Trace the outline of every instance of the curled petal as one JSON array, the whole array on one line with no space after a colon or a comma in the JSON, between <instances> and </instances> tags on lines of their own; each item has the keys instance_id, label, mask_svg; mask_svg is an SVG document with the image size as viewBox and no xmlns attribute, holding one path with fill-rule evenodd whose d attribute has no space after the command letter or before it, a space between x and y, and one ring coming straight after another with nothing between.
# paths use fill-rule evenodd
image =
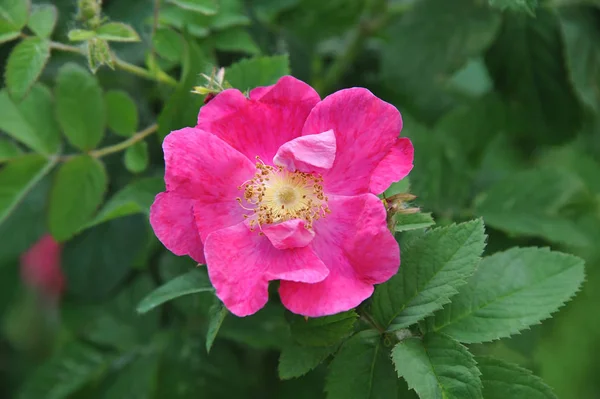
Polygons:
<instances>
[{"instance_id":1,"label":"curled petal","mask_svg":"<svg viewBox=\"0 0 600 399\"><path fill-rule=\"evenodd\" d=\"M335 135L332 130L318 134L303 136L294 139L282 145L277 152L273 160L274 164L282 166L291 171L299 170L303 172L322 171L331 168L334 162L336 151L336 142Z\"/></svg>"},{"instance_id":2,"label":"curled petal","mask_svg":"<svg viewBox=\"0 0 600 399\"><path fill-rule=\"evenodd\" d=\"M414 153L414 148L409 138L399 138L386 156L380 162L373 172L370 183L370 188L371 192L378 195L384 192L393 182L397 182L401 180L409 174L413 167Z\"/></svg>"},{"instance_id":3,"label":"curled petal","mask_svg":"<svg viewBox=\"0 0 600 399\"><path fill-rule=\"evenodd\" d=\"M314 231L306 229L304 220L297 219L294 219L272 225L267 226L262 229L263 232L276 249L280 249L299 248L307 246L314 238Z\"/></svg>"}]
</instances>

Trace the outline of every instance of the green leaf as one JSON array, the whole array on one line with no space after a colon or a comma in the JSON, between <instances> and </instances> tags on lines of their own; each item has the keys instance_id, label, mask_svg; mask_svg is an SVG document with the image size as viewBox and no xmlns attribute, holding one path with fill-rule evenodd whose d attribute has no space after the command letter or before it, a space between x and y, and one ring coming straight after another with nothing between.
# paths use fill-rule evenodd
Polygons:
<instances>
[{"instance_id":1,"label":"green leaf","mask_svg":"<svg viewBox=\"0 0 600 399\"><path fill-rule=\"evenodd\" d=\"M432 217L430 213L420 213L408 214L397 214L395 217L396 224L395 229L396 232L400 232L418 229L426 228L435 224L435 222Z\"/></svg>"},{"instance_id":2,"label":"green leaf","mask_svg":"<svg viewBox=\"0 0 600 399\"><path fill-rule=\"evenodd\" d=\"M128 170L133 173L141 173L148 167L149 159L148 144L144 141L140 141L131 146L126 149L124 156L124 163L127 169Z\"/></svg>"},{"instance_id":3,"label":"green leaf","mask_svg":"<svg viewBox=\"0 0 600 399\"><path fill-rule=\"evenodd\" d=\"M116 376L104 394L104 398L117 399L145 399L152 398L154 393L159 370L159 354L152 353L144 353L137 356L114 371Z\"/></svg>"},{"instance_id":4,"label":"green leaf","mask_svg":"<svg viewBox=\"0 0 600 399\"><path fill-rule=\"evenodd\" d=\"M103 164L98 160L86 155L81 155L73 158L61 165L55 177L49 200L48 217L48 227L50 232L57 241L64 241L72 237L86 225L99 205L101 204L107 185L108 178Z\"/></svg>"},{"instance_id":5,"label":"green leaf","mask_svg":"<svg viewBox=\"0 0 600 399\"><path fill-rule=\"evenodd\" d=\"M20 31L26 24L28 19L31 6L30 0L3 0L0 4L0 23L4 23L15 31Z\"/></svg>"},{"instance_id":6,"label":"green leaf","mask_svg":"<svg viewBox=\"0 0 600 399\"><path fill-rule=\"evenodd\" d=\"M49 38L54 30L58 16L57 10L55 6L48 4L43 4L41 5L35 5L32 9L29 19L28 26L39 38Z\"/></svg>"},{"instance_id":7,"label":"green leaf","mask_svg":"<svg viewBox=\"0 0 600 399\"><path fill-rule=\"evenodd\" d=\"M68 35L68 39L71 41L86 41L88 40L96 37L96 32L94 31L79 29L74 29L69 31Z\"/></svg>"},{"instance_id":8,"label":"green leaf","mask_svg":"<svg viewBox=\"0 0 600 399\"><path fill-rule=\"evenodd\" d=\"M209 292L213 292L214 290L206 274L198 270L191 270L191 271L174 279L167 282L149 294L138 304L137 309L138 313L145 313L166 302L182 296L196 293Z\"/></svg>"},{"instance_id":9,"label":"green leaf","mask_svg":"<svg viewBox=\"0 0 600 399\"><path fill-rule=\"evenodd\" d=\"M82 67L75 64L66 64L58 72L56 87L56 104L58 121L70 143L79 149L87 151L96 147L102 139L104 132L106 120L105 109L101 88L98 83L97 79Z\"/></svg>"},{"instance_id":10,"label":"green leaf","mask_svg":"<svg viewBox=\"0 0 600 399\"><path fill-rule=\"evenodd\" d=\"M117 218L139 213L144 213L149 216L149 209L157 193L164 190L164 180L161 178L146 178L131 183L113 196L98 213L94 219L87 225L88 228L101 223Z\"/></svg>"},{"instance_id":11,"label":"green leaf","mask_svg":"<svg viewBox=\"0 0 600 399\"><path fill-rule=\"evenodd\" d=\"M5 75L5 82L11 97L20 102L27 94L40 75L50 57L50 44L48 40L35 37L23 39L12 51L7 61Z\"/></svg>"},{"instance_id":12,"label":"green leaf","mask_svg":"<svg viewBox=\"0 0 600 399\"><path fill-rule=\"evenodd\" d=\"M396 397L397 386L393 368L389 358L389 352L382 343L383 338L375 331L367 330L356 334L342 345L330 365L325 388L329 399L356 399Z\"/></svg>"},{"instance_id":13,"label":"green leaf","mask_svg":"<svg viewBox=\"0 0 600 399\"><path fill-rule=\"evenodd\" d=\"M392 350L392 359L395 365L398 376L404 378L407 382L409 387L417 392L420 398L435 399L445 399L482 398L482 385L478 368L472 355L465 346L444 335L438 334L428 334L421 338L408 338L398 343Z\"/></svg>"},{"instance_id":14,"label":"green leaf","mask_svg":"<svg viewBox=\"0 0 600 399\"><path fill-rule=\"evenodd\" d=\"M206 349L209 353L212 346L220 328L224 320L228 313L228 311L221 301L215 298L215 302L211 308L209 312L209 322L208 329L206 337Z\"/></svg>"},{"instance_id":15,"label":"green leaf","mask_svg":"<svg viewBox=\"0 0 600 399\"><path fill-rule=\"evenodd\" d=\"M515 364L496 359L484 357L476 357L479 369L482 373L481 377L483 385L483 396L487 399L557 399L551 388L546 385L539 377L533 375L529 370L522 368Z\"/></svg>"},{"instance_id":16,"label":"green leaf","mask_svg":"<svg viewBox=\"0 0 600 399\"><path fill-rule=\"evenodd\" d=\"M480 195L475 205L477 214L483 217L487 225L515 235L542 237L549 241L577 246L583 246L591 244L588 239L578 228L575 223L561 214L561 209L575 199L584 189L583 183L569 171L557 168L543 168L512 174L490 187L488 191Z\"/></svg>"},{"instance_id":17,"label":"green leaf","mask_svg":"<svg viewBox=\"0 0 600 399\"><path fill-rule=\"evenodd\" d=\"M98 69L103 65L107 65L110 69L115 69L115 60L107 41L97 38L93 38L87 41L87 55L88 65L91 71L95 74Z\"/></svg>"},{"instance_id":18,"label":"green leaf","mask_svg":"<svg viewBox=\"0 0 600 399\"><path fill-rule=\"evenodd\" d=\"M125 92L121 90L110 90L105 93L104 99L106 107L108 127L114 131L117 134L124 137L130 137L137 131L139 118L136 105L133 99Z\"/></svg>"},{"instance_id":19,"label":"green leaf","mask_svg":"<svg viewBox=\"0 0 600 399\"><path fill-rule=\"evenodd\" d=\"M261 53L260 49L250 34L243 28L232 28L227 30L214 33L211 37L214 41L215 48L222 51L235 52L240 52L253 55Z\"/></svg>"},{"instance_id":20,"label":"green leaf","mask_svg":"<svg viewBox=\"0 0 600 399\"><path fill-rule=\"evenodd\" d=\"M354 325L358 317L357 313L353 310L348 311L329 316L305 319L304 317L296 315L290 316L290 324L292 336L296 342L302 345L313 346L328 346L336 343L351 334L354 330Z\"/></svg>"},{"instance_id":21,"label":"green leaf","mask_svg":"<svg viewBox=\"0 0 600 399\"><path fill-rule=\"evenodd\" d=\"M54 165L56 161L49 161L42 156L34 155L27 155L13 161L0 169L0 225L6 219L24 197L41 178L49 172Z\"/></svg>"},{"instance_id":22,"label":"green leaf","mask_svg":"<svg viewBox=\"0 0 600 399\"><path fill-rule=\"evenodd\" d=\"M167 0L171 3L176 5L182 9L200 13L207 15L213 15L217 13L218 7L214 0Z\"/></svg>"},{"instance_id":23,"label":"green leaf","mask_svg":"<svg viewBox=\"0 0 600 399\"><path fill-rule=\"evenodd\" d=\"M0 163L11 159L20 156L23 152L19 146L12 140L0 137Z\"/></svg>"},{"instance_id":24,"label":"green leaf","mask_svg":"<svg viewBox=\"0 0 600 399\"><path fill-rule=\"evenodd\" d=\"M242 91L261 86L266 86L275 84L281 76L290 75L289 63L289 59L287 55L258 57L245 59L233 64L227 68L225 76L226 80L234 87Z\"/></svg>"},{"instance_id":25,"label":"green leaf","mask_svg":"<svg viewBox=\"0 0 600 399\"><path fill-rule=\"evenodd\" d=\"M430 329L443 332L462 342L471 343L479 343L510 336L547 318L573 296L578 290L584 279L584 262L580 258L542 248L514 248L484 258L476 272L466 286L462 287L458 295L429 321Z\"/></svg>"},{"instance_id":26,"label":"green leaf","mask_svg":"<svg viewBox=\"0 0 600 399\"><path fill-rule=\"evenodd\" d=\"M534 140L538 143L557 143L567 141L581 127L581 110L569 84L563 54L560 26L555 13L545 7L537 9L535 19L523 13L505 13L501 33L486 55L486 62L497 89L511 107L514 114L510 116L518 127L512 133L527 140Z\"/></svg>"},{"instance_id":27,"label":"green leaf","mask_svg":"<svg viewBox=\"0 0 600 399\"><path fill-rule=\"evenodd\" d=\"M27 380L17 396L17 399L66 399L86 384L103 375L114 360L114 356L103 353L87 345L74 342L68 344L58 353L39 367Z\"/></svg>"},{"instance_id":28,"label":"green leaf","mask_svg":"<svg viewBox=\"0 0 600 399\"><path fill-rule=\"evenodd\" d=\"M181 35L172 29L166 28L158 28L152 39L152 41L155 51L162 57L167 60L175 62L181 60L185 44Z\"/></svg>"},{"instance_id":29,"label":"green leaf","mask_svg":"<svg viewBox=\"0 0 600 399\"><path fill-rule=\"evenodd\" d=\"M497 8L503 10L507 9L519 11L524 11L534 16L534 11L538 6L538 0L489 0L490 5Z\"/></svg>"},{"instance_id":30,"label":"green leaf","mask_svg":"<svg viewBox=\"0 0 600 399\"><path fill-rule=\"evenodd\" d=\"M303 346L295 344L291 344L283 348L280 355L278 368L279 374L279 378L284 380L299 377L307 373L312 370L320 364L333 353L337 349L337 345L317 347L311 346Z\"/></svg>"},{"instance_id":31,"label":"green leaf","mask_svg":"<svg viewBox=\"0 0 600 399\"><path fill-rule=\"evenodd\" d=\"M584 104L596 112L600 111L600 93L597 88L600 87L600 30L597 26L594 13L590 9L582 8L563 9L559 14L565 48L566 62L570 78L576 93Z\"/></svg>"},{"instance_id":32,"label":"green leaf","mask_svg":"<svg viewBox=\"0 0 600 399\"><path fill-rule=\"evenodd\" d=\"M12 101L5 89L0 92L0 129L38 153L49 156L57 153L60 146L60 131L54 113L53 101L51 91L37 82L32 88L28 96L18 104Z\"/></svg>"},{"instance_id":33,"label":"green leaf","mask_svg":"<svg viewBox=\"0 0 600 399\"><path fill-rule=\"evenodd\" d=\"M20 31L16 31L11 28L8 24L0 19L0 44L19 38L21 33Z\"/></svg>"},{"instance_id":34,"label":"green leaf","mask_svg":"<svg viewBox=\"0 0 600 399\"><path fill-rule=\"evenodd\" d=\"M139 36L135 30L129 25L123 23L115 22L108 22L96 29L96 36L100 39L108 41L127 42L137 42L141 40Z\"/></svg>"},{"instance_id":35,"label":"green leaf","mask_svg":"<svg viewBox=\"0 0 600 399\"><path fill-rule=\"evenodd\" d=\"M486 237L481 219L469 222L433 229L407 242L402 249L402 265L398 273L387 282L378 286L375 291L372 306L373 315L383 328L392 331L407 327L421 320L442 308L475 271L480 261L485 244Z\"/></svg>"}]
</instances>

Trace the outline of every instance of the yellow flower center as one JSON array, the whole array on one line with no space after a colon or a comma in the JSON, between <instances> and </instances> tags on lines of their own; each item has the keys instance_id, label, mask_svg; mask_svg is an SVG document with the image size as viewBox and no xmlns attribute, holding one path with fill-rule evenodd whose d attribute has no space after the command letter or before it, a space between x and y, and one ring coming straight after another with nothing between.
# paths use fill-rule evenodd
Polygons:
<instances>
[{"instance_id":1,"label":"yellow flower center","mask_svg":"<svg viewBox=\"0 0 600 399\"><path fill-rule=\"evenodd\" d=\"M330 211L327 205L328 199L323 192L323 178L317 173L291 172L280 166L268 166L259 160L256 164L257 172L253 178L238 187L243 193L243 199L239 196L237 200L243 208L253 212L245 216L249 221L251 230L259 226L295 219L301 219L305 221L306 228L311 228L314 221L326 216Z\"/></svg>"}]
</instances>

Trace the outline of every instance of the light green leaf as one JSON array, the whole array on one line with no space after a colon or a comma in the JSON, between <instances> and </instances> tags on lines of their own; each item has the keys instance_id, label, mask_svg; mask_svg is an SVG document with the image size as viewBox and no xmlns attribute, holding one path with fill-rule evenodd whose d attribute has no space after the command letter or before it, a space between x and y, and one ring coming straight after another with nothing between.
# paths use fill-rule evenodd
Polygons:
<instances>
[{"instance_id":1,"label":"light green leaf","mask_svg":"<svg viewBox=\"0 0 600 399\"><path fill-rule=\"evenodd\" d=\"M91 71L95 74L98 69L103 65L107 65L109 68L114 69L115 67L115 60L107 41L97 38L93 38L87 41L87 55L88 65Z\"/></svg>"},{"instance_id":2,"label":"light green leaf","mask_svg":"<svg viewBox=\"0 0 600 399\"><path fill-rule=\"evenodd\" d=\"M218 7L214 0L167 0L171 3L174 4L183 9L207 15L213 15L217 13Z\"/></svg>"},{"instance_id":3,"label":"light green leaf","mask_svg":"<svg viewBox=\"0 0 600 399\"><path fill-rule=\"evenodd\" d=\"M114 131L117 134L124 137L130 137L137 131L139 118L136 105L133 99L126 92L119 90L110 90L105 93L104 99L106 106L108 127Z\"/></svg>"},{"instance_id":4,"label":"light green leaf","mask_svg":"<svg viewBox=\"0 0 600 399\"><path fill-rule=\"evenodd\" d=\"M226 69L225 80L230 83L233 87L243 91L261 86L266 86L275 84L281 77L290 74L289 63L289 59L287 55L258 57L245 59L233 64Z\"/></svg>"},{"instance_id":5,"label":"light green leaf","mask_svg":"<svg viewBox=\"0 0 600 399\"><path fill-rule=\"evenodd\" d=\"M12 98L20 102L27 94L40 75L46 64L50 56L50 44L48 40L35 37L31 37L23 40L12 50L7 61L5 75L5 80L6 86Z\"/></svg>"},{"instance_id":6,"label":"light green leaf","mask_svg":"<svg viewBox=\"0 0 600 399\"><path fill-rule=\"evenodd\" d=\"M103 164L98 160L86 155L81 155L73 158L61 165L56 175L50 195L48 213L48 227L50 232L56 240L61 241L69 239L88 223L93 214L102 201L106 188L108 178Z\"/></svg>"},{"instance_id":7,"label":"light green leaf","mask_svg":"<svg viewBox=\"0 0 600 399\"><path fill-rule=\"evenodd\" d=\"M172 29L166 28L158 28L152 39L152 41L155 51L162 57L167 60L175 62L181 59L184 49L185 44L181 35Z\"/></svg>"},{"instance_id":8,"label":"light green leaf","mask_svg":"<svg viewBox=\"0 0 600 399\"><path fill-rule=\"evenodd\" d=\"M395 217L396 224L395 229L396 232L408 231L410 230L421 229L429 227L435 224L435 222L432 217L430 213L420 213L408 214L397 214Z\"/></svg>"},{"instance_id":9,"label":"light green leaf","mask_svg":"<svg viewBox=\"0 0 600 399\"><path fill-rule=\"evenodd\" d=\"M466 347L455 341L451 338L440 334L428 334L421 338L408 338L398 343L392 351L392 359L395 365L398 376L404 378L407 382L409 387L417 392L420 398L435 399L462 399L467 398L482 399L482 384L480 378L480 373L473 357Z\"/></svg>"},{"instance_id":10,"label":"light green leaf","mask_svg":"<svg viewBox=\"0 0 600 399\"><path fill-rule=\"evenodd\" d=\"M55 161L49 161L42 156L34 155L27 155L9 163L0 169L0 224L5 220L23 198L43 176L47 174L55 164Z\"/></svg>"},{"instance_id":11,"label":"light green leaf","mask_svg":"<svg viewBox=\"0 0 600 399\"><path fill-rule=\"evenodd\" d=\"M475 271L480 261L485 244L486 237L481 219L470 222L433 229L407 242L402 249L402 265L398 273L387 282L378 286L375 291L372 306L373 315L383 328L392 331L407 327L430 315L435 311L442 308Z\"/></svg>"},{"instance_id":12,"label":"light green leaf","mask_svg":"<svg viewBox=\"0 0 600 399\"><path fill-rule=\"evenodd\" d=\"M515 364L496 359L484 357L477 357L476 359L479 369L482 373L481 378L483 385L483 395L485 399L557 399L551 388L544 383L539 377L533 375L530 371Z\"/></svg>"},{"instance_id":13,"label":"light green leaf","mask_svg":"<svg viewBox=\"0 0 600 399\"><path fill-rule=\"evenodd\" d=\"M71 342L61 349L60 352L44 363L28 378L18 394L16 399L66 399L86 384L99 377L105 373L110 365L116 358L112 355L106 354L90 346L75 342Z\"/></svg>"},{"instance_id":14,"label":"light green leaf","mask_svg":"<svg viewBox=\"0 0 600 399\"><path fill-rule=\"evenodd\" d=\"M71 41L85 41L96 37L96 32L94 31L79 29L74 29L69 31L68 35L68 39Z\"/></svg>"},{"instance_id":15,"label":"light green leaf","mask_svg":"<svg viewBox=\"0 0 600 399\"><path fill-rule=\"evenodd\" d=\"M279 367L278 365L279 378L284 380L299 377L307 373L312 370L320 364L334 352L339 347L336 345L319 347L309 346L303 346L295 344L291 344L283 348L279 358Z\"/></svg>"},{"instance_id":16,"label":"light green leaf","mask_svg":"<svg viewBox=\"0 0 600 399\"><path fill-rule=\"evenodd\" d=\"M11 159L17 157L23 153L20 147L12 140L0 137L0 163Z\"/></svg>"},{"instance_id":17,"label":"light green leaf","mask_svg":"<svg viewBox=\"0 0 600 399\"><path fill-rule=\"evenodd\" d=\"M145 141L141 141L127 148L124 155L124 163L127 169L128 170L133 173L141 173L148 167L149 159L148 145Z\"/></svg>"},{"instance_id":18,"label":"light green leaf","mask_svg":"<svg viewBox=\"0 0 600 399\"><path fill-rule=\"evenodd\" d=\"M429 328L434 331L441 331L462 342L471 343L479 343L510 336L547 318L573 296L578 290L584 279L584 262L580 258L542 248L514 248L484 258L475 274L445 308L437 313L429 321Z\"/></svg>"},{"instance_id":19,"label":"light green leaf","mask_svg":"<svg viewBox=\"0 0 600 399\"><path fill-rule=\"evenodd\" d=\"M49 38L54 30L58 16L57 8L54 5L46 4L35 5L32 9L28 24L29 28L40 38Z\"/></svg>"},{"instance_id":20,"label":"light green leaf","mask_svg":"<svg viewBox=\"0 0 600 399\"><path fill-rule=\"evenodd\" d=\"M14 30L7 24L1 20L0 21L0 44L13 40L20 37L20 31L16 31Z\"/></svg>"},{"instance_id":21,"label":"light green leaf","mask_svg":"<svg viewBox=\"0 0 600 399\"><path fill-rule=\"evenodd\" d=\"M199 270L191 270L191 271L174 279L167 282L149 294L138 304L137 309L138 313L145 313L170 300L186 295L205 292L213 292L214 290L206 274Z\"/></svg>"},{"instance_id":22,"label":"light green leaf","mask_svg":"<svg viewBox=\"0 0 600 399\"><path fill-rule=\"evenodd\" d=\"M488 225L514 235L543 237L549 241L577 246L583 246L591 244L586 236L578 228L575 223L561 214L561 209L572 201L585 189L581 180L567 170L556 168L544 168L512 174L490 187L490 189L479 197L476 203L476 211L478 215L482 216Z\"/></svg>"},{"instance_id":23,"label":"light green leaf","mask_svg":"<svg viewBox=\"0 0 600 399\"><path fill-rule=\"evenodd\" d=\"M222 51L235 52L241 52L254 55L261 53L260 49L246 29L239 27L241 28L233 28L217 32L212 35L211 36L214 41L215 48Z\"/></svg>"},{"instance_id":24,"label":"light green leaf","mask_svg":"<svg viewBox=\"0 0 600 399\"><path fill-rule=\"evenodd\" d=\"M507 9L519 11L524 11L534 16L534 11L538 6L538 0L489 0L490 5L497 8L503 10Z\"/></svg>"},{"instance_id":25,"label":"light green leaf","mask_svg":"<svg viewBox=\"0 0 600 399\"><path fill-rule=\"evenodd\" d=\"M329 399L371 399L388 397L393 398L397 396L397 386L393 368L389 358L389 352L383 344L383 339L376 331L368 330L356 334L342 345L330 365L325 387Z\"/></svg>"},{"instance_id":26,"label":"light green leaf","mask_svg":"<svg viewBox=\"0 0 600 399\"><path fill-rule=\"evenodd\" d=\"M129 25L123 23L115 22L108 22L96 29L96 36L100 39L108 41L127 42L137 42L141 40L139 36L135 30Z\"/></svg>"},{"instance_id":27,"label":"light green leaf","mask_svg":"<svg viewBox=\"0 0 600 399\"><path fill-rule=\"evenodd\" d=\"M206 349L209 353L212 346L220 328L224 320L228 313L228 310L218 298L215 298L215 302L212 306L209 312L209 322L208 329L206 337Z\"/></svg>"},{"instance_id":28,"label":"light green leaf","mask_svg":"<svg viewBox=\"0 0 600 399\"><path fill-rule=\"evenodd\" d=\"M104 134L106 119L105 108L101 89L96 78L82 67L75 64L66 64L58 72L56 87L56 104L58 121L70 143L82 150L91 150L99 144Z\"/></svg>"},{"instance_id":29,"label":"light green leaf","mask_svg":"<svg viewBox=\"0 0 600 399\"><path fill-rule=\"evenodd\" d=\"M20 31L27 23L31 6L30 0L3 0L0 4L0 24L5 24L15 31Z\"/></svg>"},{"instance_id":30,"label":"light green leaf","mask_svg":"<svg viewBox=\"0 0 600 399\"><path fill-rule=\"evenodd\" d=\"M49 89L37 82L31 89L29 95L18 104L13 101L5 90L0 91L0 129L38 153L48 156L56 154L60 146L60 130L55 118L52 95Z\"/></svg>"},{"instance_id":31,"label":"light green leaf","mask_svg":"<svg viewBox=\"0 0 600 399\"><path fill-rule=\"evenodd\" d=\"M117 218L139 213L144 213L149 215L149 209L157 193L164 190L164 180L161 178L146 178L131 183L113 196L98 213L94 219L87 225L87 228Z\"/></svg>"},{"instance_id":32,"label":"light green leaf","mask_svg":"<svg viewBox=\"0 0 600 399\"><path fill-rule=\"evenodd\" d=\"M290 325L292 336L296 342L302 345L313 346L329 346L334 344L351 334L354 330L354 325L358 318L357 313L353 310L344 312L329 316L305 319L304 317L296 315L290 316Z\"/></svg>"}]
</instances>

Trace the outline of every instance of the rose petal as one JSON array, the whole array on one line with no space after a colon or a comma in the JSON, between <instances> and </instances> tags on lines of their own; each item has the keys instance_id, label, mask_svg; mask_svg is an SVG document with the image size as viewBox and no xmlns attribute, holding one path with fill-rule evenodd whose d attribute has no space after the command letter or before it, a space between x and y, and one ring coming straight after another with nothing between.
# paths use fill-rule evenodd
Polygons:
<instances>
[{"instance_id":1,"label":"rose petal","mask_svg":"<svg viewBox=\"0 0 600 399\"><path fill-rule=\"evenodd\" d=\"M277 152L272 162L277 165L282 166L291 171L298 170L304 172L322 171L331 168L334 162L336 151L336 139L333 130L331 130L318 134L303 136L294 139L282 145Z\"/></svg>"},{"instance_id":2,"label":"rose petal","mask_svg":"<svg viewBox=\"0 0 600 399\"><path fill-rule=\"evenodd\" d=\"M314 231L306 229L304 220L297 219L293 219L287 221L272 225L265 226L262 231L276 249L281 249L298 248L307 246L314 239Z\"/></svg>"},{"instance_id":3,"label":"rose petal","mask_svg":"<svg viewBox=\"0 0 600 399\"><path fill-rule=\"evenodd\" d=\"M371 192L378 195L384 192L393 182L397 182L401 180L409 174L413 167L414 153L414 148L409 138L399 138L385 158L383 158L374 171L371 177L370 188Z\"/></svg>"}]
</instances>

